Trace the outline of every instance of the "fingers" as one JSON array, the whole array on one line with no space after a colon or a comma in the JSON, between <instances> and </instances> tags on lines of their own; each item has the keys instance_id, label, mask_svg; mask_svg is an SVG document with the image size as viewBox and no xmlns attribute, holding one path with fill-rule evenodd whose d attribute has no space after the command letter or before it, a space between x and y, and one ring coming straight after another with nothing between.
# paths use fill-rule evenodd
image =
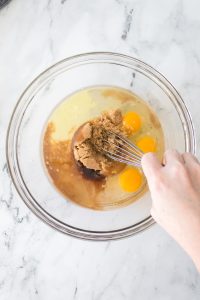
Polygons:
<instances>
[{"instance_id":1,"label":"fingers","mask_svg":"<svg viewBox=\"0 0 200 300\"><path fill-rule=\"evenodd\" d=\"M192 154L188 152L181 154L176 150L167 150L164 155L163 161L165 165L169 163L174 163L175 161L179 161L181 163L191 165L189 164L196 163L200 164L199 163L198 159Z\"/></svg>"},{"instance_id":2,"label":"fingers","mask_svg":"<svg viewBox=\"0 0 200 300\"><path fill-rule=\"evenodd\" d=\"M180 163L184 163L184 159L182 155L176 150L167 150L164 155L163 161L164 165L166 165L170 163L171 164L172 164L176 161L179 161Z\"/></svg>"},{"instance_id":3,"label":"fingers","mask_svg":"<svg viewBox=\"0 0 200 300\"><path fill-rule=\"evenodd\" d=\"M199 193L200 189L200 184L199 186L200 178L200 164L197 158L192 154L187 152L182 154L184 159L186 168L190 176L192 183L193 186Z\"/></svg>"},{"instance_id":4,"label":"fingers","mask_svg":"<svg viewBox=\"0 0 200 300\"><path fill-rule=\"evenodd\" d=\"M160 162L154 153L149 152L149 153L143 155L141 163L142 163L142 166L145 176L148 178L153 175L154 175L155 171L156 172L162 168L162 166Z\"/></svg>"},{"instance_id":5,"label":"fingers","mask_svg":"<svg viewBox=\"0 0 200 300\"><path fill-rule=\"evenodd\" d=\"M173 166L177 161L185 165L189 168L195 165L199 165L200 167L200 164L196 157L190 153L186 153L180 154L178 151L174 150L167 150L164 155L163 162L165 166L169 165ZM143 155L141 163L142 163L142 166L145 176L149 179L157 173L162 167L162 165L154 153L149 152L149 153Z\"/></svg>"},{"instance_id":6,"label":"fingers","mask_svg":"<svg viewBox=\"0 0 200 300\"><path fill-rule=\"evenodd\" d=\"M186 165L200 164L197 158L192 154L188 152L182 154L184 161Z\"/></svg>"}]
</instances>

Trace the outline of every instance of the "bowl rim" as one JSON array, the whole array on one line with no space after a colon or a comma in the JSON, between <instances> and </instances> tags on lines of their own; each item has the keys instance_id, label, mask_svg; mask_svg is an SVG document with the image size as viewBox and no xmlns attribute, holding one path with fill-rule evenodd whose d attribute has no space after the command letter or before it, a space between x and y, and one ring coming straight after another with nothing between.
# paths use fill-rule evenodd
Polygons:
<instances>
[{"instance_id":1,"label":"bowl rim","mask_svg":"<svg viewBox=\"0 0 200 300\"><path fill-rule=\"evenodd\" d=\"M163 89L163 87L169 92L171 93L176 101L170 98L179 113L179 116L182 123L187 119L187 137L184 130L185 138L185 144L186 150L194 154L196 151L196 141L194 128L191 116L182 98L175 88L160 72L141 60L127 55L113 52L89 52L87 53L83 53L66 58L54 64L46 69L35 78L27 87L21 95L14 108L8 127L6 139L6 156L9 172L13 183L19 195L30 210L42 221L58 231L69 235L78 238L89 240L104 241L124 238L140 232L150 227L155 222L151 215L139 222L133 225L119 229L107 231L97 231L87 230L68 225L54 217L45 210L41 206L32 196L26 188L22 175L19 168L16 168L17 162L15 147L16 147L16 139L14 134L17 128L18 116L26 103L26 94L29 94L40 81L45 83L45 78L49 79L52 74L59 70L59 67L65 64L73 68L77 64L83 64L96 62L100 60L105 63L111 60L119 64L119 62L130 65L144 71L146 76L147 76Z\"/></svg>"}]
</instances>

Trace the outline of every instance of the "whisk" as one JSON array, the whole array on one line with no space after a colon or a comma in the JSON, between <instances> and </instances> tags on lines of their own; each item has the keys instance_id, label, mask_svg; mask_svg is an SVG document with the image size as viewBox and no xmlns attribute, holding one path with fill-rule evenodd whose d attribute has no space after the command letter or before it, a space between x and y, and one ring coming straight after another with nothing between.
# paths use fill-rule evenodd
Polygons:
<instances>
[{"instance_id":1,"label":"whisk","mask_svg":"<svg viewBox=\"0 0 200 300\"><path fill-rule=\"evenodd\" d=\"M141 159L144 153L133 143L128 140L120 135L116 133L111 131L107 131L107 138L103 139L103 143L102 150L106 156L116 161L130 165L137 167L141 167Z\"/></svg>"}]
</instances>

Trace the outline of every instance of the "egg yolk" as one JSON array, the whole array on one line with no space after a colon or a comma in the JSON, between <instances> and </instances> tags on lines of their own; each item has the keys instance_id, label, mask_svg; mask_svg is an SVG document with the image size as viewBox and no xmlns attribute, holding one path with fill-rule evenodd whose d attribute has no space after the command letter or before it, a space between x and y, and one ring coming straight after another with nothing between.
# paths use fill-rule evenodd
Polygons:
<instances>
[{"instance_id":1,"label":"egg yolk","mask_svg":"<svg viewBox=\"0 0 200 300\"><path fill-rule=\"evenodd\" d=\"M135 192L141 187L142 181L142 176L139 170L135 168L131 168L124 170L119 176L119 182L120 186L124 191L129 192Z\"/></svg>"},{"instance_id":2,"label":"egg yolk","mask_svg":"<svg viewBox=\"0 0 200 300\"><path fill-rule=\"evenodd\" d=\"M123 118L123 122L124 126L128 128L131 132L132 133L134 133L140 130L141 126L141 117L135 112L129 112L125 114Z\"/></svg>"},{"instance_id":3,"label":"egg yolk","mask_svg":"<svg viewBox=\"0 0 200 300\"><path fill-rule=\"evenodd\" d=\"M147 136L143 136L145 137L141 137L137 142L137 146L145 153L150 152L155 152L156 150L156 141L153 137Z\"/></svg>"}]
</instances>

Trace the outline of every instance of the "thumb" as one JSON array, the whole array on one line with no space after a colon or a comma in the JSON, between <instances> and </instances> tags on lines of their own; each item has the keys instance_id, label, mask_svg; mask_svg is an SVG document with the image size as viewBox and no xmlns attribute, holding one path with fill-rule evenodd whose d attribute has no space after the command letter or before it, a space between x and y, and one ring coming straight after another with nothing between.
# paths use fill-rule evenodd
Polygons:
<instances>
[{"instance_id":1,"label":"thumb","mask_svg":"<svg viewBox=\"0 0 200 300\"><path fill-rule=\"evenodd\" d=\"M143 155L141 162L144 173L148 180L152 177L150 176L154 176L154 174L162 168L162 166L156 155L153 153L149 152L149 153Z\"/></svg>"}]
</instances>

